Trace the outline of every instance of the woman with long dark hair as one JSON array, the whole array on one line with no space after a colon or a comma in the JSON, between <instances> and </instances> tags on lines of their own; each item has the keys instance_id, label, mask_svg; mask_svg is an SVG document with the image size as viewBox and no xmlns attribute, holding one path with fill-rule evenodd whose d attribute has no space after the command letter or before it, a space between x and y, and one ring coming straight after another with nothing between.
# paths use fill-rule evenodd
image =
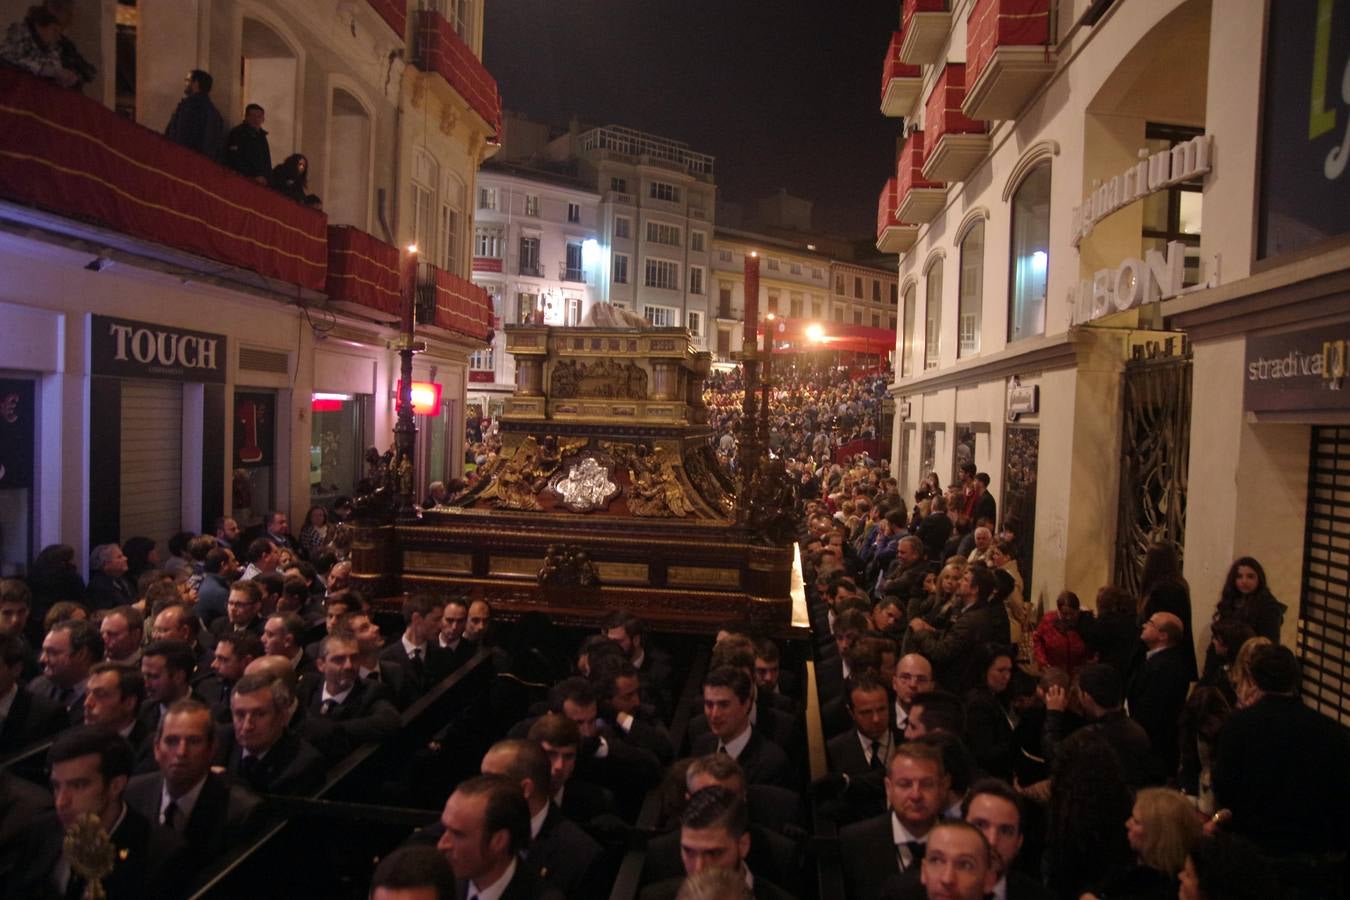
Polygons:
<instances>
[{"instance_id":1,"label":"woman with long dark hair","mask_svg":"<svg viewBox=\"0 0 1350 900\"><path fill-rule=\"evenodd\" d=\"M967 716L965 740L981 770L1011 783L1017 749L1014 732L1018 718L1012 703L1012 679L1015 661L1013 650L1007 645L989 644L979 648L976 670L979 674L977 685L966 693Z\"/></svg>"},{"instance_id":2,"label":"woman with long dark hair","mask_svg":"<svg viewBox=\"0 0 1350 900\"><path fill-rule=\"evenodd\" d=\"M1140 625L1157 612L1168 612L1177 616L1183 624L1184 636L1182 650L1187 666L1189 680L1196 680L1199 672L1195 652L1189 584L1183 576L1180 558L1175 546L1169 542L1156 542L1150 546L1146 554L1140 581L1141 606L1137 617Z\"/></svg>"},{"instance_id":3,"label":"woman with long dark hair","mask_svg":"<svg viewBox=\"0 0 1350 900\"><path fill-rule=\"evenodd\" d=\"M1244 556L1234 561L1226 577L1214 618L1215 622L1234 620L1247 623L1256 635L1265 637L1275 644L1279 644L1283 621L1287 606L1276 599L1270 591L1263 566L1254 557Z\"/></svg>"},{"instance_id":4,"label":"woman with long dark hair","mask_svg":"<svg viewBox=\"0 0 1350 900\"><path fill-rule=\"evenodd\" d=\"M268 179L269 186L301 204L316 207L320 206L320 201L317 196L309 193L307 188L308 160L303 154L296 153L289 156L281 163L274 167Z\"/></svg>"}]
</instances>

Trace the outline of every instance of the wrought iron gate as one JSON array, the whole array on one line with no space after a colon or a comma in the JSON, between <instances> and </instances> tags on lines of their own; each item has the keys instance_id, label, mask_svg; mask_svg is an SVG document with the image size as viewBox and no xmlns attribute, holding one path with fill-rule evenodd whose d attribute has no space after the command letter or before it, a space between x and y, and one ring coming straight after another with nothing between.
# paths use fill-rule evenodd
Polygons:
<instances>
[{"instance_id":1,"label":"wrought iron gate","mask_svg":"<svg viewBox=\"0 0 1350 900\"><path fill-rule=\"evenodd\" d=\"M1128 361L1123 378L1122 417L1122 446L1114 570L1114 584L1137 595L1144 556L1151 543L1166 539L1181 550L1184 539L1192 391L1190 357Z\"/></svg>"}]
</instances>

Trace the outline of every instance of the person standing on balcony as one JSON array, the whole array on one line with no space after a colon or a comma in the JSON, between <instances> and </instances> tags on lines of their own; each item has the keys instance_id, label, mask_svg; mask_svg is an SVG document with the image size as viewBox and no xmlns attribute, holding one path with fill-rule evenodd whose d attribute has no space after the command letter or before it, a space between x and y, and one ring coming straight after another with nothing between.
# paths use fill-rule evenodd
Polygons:
<instances>
[{"instance_id":1,"label":"person standing on balcony","mask_svg":"<svg viewBox=\"0 0 1350 900\"><path fill-rule=\"evenodd\" d=\"M321 208L320 197L308 192L307 184L308 164L307 158L302 154L297 153L290 156L272 170L269 179L270 186L297 202L317 209Z\"/></svg>"},{"instance_id":2,"label":"person standing on balcony","mask_svg":"<svg viewBox=\"0 0 1350 900\"><path fill-rule=\"evenodd\" d=\"M184 96L173 113L164 135L176 143L200 153L213 160L220 160L223 147L224 125L223 118L209 97L213 82L212 76L203 70L193 69L185 79Z\"/></svg>"},{"instance_id":3,"label":"person standing on balcony","mask_svg":"<svg viewBox=\"0 0 1350 900\"><path fill-rule=\"evenodd\" d=\"M81 91L83 86L92 82L97 76L97 68L84 58L75 45L65 34L70 30L74 17L74 0L44 0L43 7L56 17L59 29L59 35L56 42L56 48L60 57L62 67L74 73L77 79L73 87Z\"/></svg>"},{"instance_id":4,"label":"person standing on balcony","mask_svg":"<svg viewBox=\"0 0 1350 900\"><path fill-rule=\"evenodd\" d=\"M52 12L41 6L29 7L23 21L10 24L0 48L0 62L25 70L35 75L51 80L64 87L77 87L81 84L79 75L63 66L60 49L61 23Z\"/></svg>"},{"instance_id":5,"label":"person standing on balcony","mask_svg":"<svg viewBox=\"0 0 1350 900\"><path fill-rule=\"evenodd\" d=\"M225 147L225 162L231 169L265 186L272 169L270 150L266 131L262 128L265 118L264 108L256 103L251 103L246 106L243 122L232 129L227 137Z\"/></svg>"}]
</instances>

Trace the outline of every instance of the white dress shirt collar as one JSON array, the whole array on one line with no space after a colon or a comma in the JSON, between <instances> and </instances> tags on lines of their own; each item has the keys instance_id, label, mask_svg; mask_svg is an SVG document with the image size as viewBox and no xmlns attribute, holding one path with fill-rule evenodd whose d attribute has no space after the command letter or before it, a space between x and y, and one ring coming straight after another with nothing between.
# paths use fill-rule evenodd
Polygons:
<instances>
[{"instance_id":1,"label":"white dress shirt collar","mask_svg":"<svg viewBox=\"0 0 1350 900\"><path fill-rule=\"evenodd\" d=\"M467 897L479 900L499 900L506 890L514 876L517 866L517 861L513 858L508 867L500 878L490 886L486 888L480 888L471 880L468 884Z\"/></svg>"},{"instance_id":2,"label":"white dress shirt collar","mask_svg":"<svg viewBox=\"0 0 1350 900\"><path fill-rule=\"evenodd\" d=\"M720 746L725 747L726 753L734 759L738 759L748 743L753 730L751 726L747 723L747 727L736 737L728 742L721 742Z\"/></svg>"},{"instance_id":3,"label":"white dress shirt collar","mask_svg":"<svg viewBox=\"0 0 1350 900\"><path fill-rule=\"evenodd\" d=\"M200 781L181 796L175 799L171 796L167 782L163 782L159 812L159 823L163 824L165 810L171 802L176 802L181 819L184 823L189 818L204 787L208 776L204 776Z\"/></svg>"},{"instance_id":4,"label":"white dress shirt collar","mask_svg":"<svg viewBox=\"0 0 1350 900\"><path fill-rule=\"evenodd\" d=\"M538 813L531 816L530 824L531 830L531 840L537 839L540 832L549 813L549 805L545 804Z\"/></svg>"}]
</instances>

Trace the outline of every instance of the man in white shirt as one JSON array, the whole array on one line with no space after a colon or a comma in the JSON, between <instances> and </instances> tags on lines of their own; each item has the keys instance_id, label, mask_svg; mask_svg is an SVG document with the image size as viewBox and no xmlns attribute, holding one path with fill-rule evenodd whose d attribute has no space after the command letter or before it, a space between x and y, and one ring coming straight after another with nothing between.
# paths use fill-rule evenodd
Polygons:
<instances>
[{"instance_id":1,"label":"man in white shirt","mask_svg":"<svg viewBox=\"0 0 1350 900\"><path fill-rule=\"evenodd\" d=\"M458 882L457 895L469 900L525 900L532 897L541 900L564 900L563 892L543 882L532 868L519 861L519 855L527 850L530 840L530 811L519 784L500 775L480 775L461 782L447 800L440 820L444 830L437 846L449 861Z\"/></svg>"}]
</instances>

